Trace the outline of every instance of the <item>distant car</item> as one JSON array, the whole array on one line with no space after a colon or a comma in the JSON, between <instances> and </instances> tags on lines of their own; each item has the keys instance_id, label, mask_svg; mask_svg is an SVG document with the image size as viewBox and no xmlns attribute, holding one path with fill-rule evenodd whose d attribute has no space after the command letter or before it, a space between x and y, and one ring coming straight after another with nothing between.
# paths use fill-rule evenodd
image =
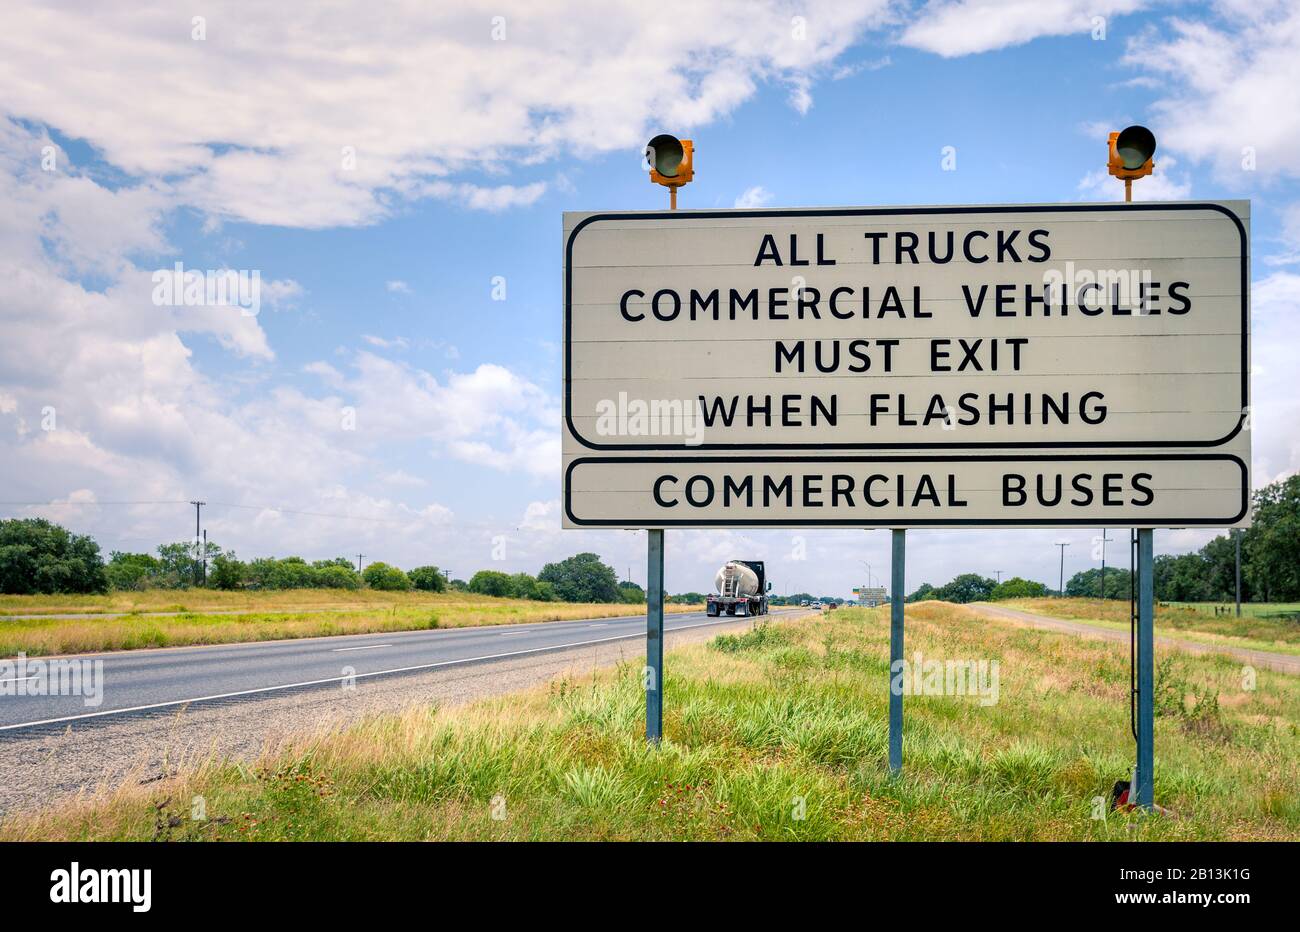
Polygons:
<instances>
[{"instance_id":1,"label":"distant car","mask_svg":"<svg viewBox=\"0 0 1300 932\"><path fill-rule=\"evenodd\" d=\"M810 604L809 600L801 600L800 603L799 603L801 607L808 607Z\"/></svg>"},{"instance_id":2,"label":"distant car","mask_svg":"<svg viewBox=\"0 0 1300 932\"><path fill-rule=\"evenodd\" d=\"M823 608L823 603L820 601L813 601L810 607L819 610Z\"/></svg>"}]
</instances>

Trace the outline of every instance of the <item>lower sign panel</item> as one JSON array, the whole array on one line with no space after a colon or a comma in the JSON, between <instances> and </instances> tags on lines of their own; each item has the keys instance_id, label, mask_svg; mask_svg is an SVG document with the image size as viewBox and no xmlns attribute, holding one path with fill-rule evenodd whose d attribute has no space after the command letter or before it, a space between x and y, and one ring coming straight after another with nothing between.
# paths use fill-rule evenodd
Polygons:
<instances>
[{"instance_id":1,"label":"lower sign panel","mask_svg":"<svg viewBox=\"0 0 1300 932\"><path fill-rule=\"evenodd\" d=\"M1248 470L1240 457L1225 454L1045 455L824 457L820 456L574 458L566 468L564 522L566 527L781 526L911 527L1112 525L1166 527L1198 525L1225 526L1241 524L1248 513Z\"/></svg>"}]
</instances>

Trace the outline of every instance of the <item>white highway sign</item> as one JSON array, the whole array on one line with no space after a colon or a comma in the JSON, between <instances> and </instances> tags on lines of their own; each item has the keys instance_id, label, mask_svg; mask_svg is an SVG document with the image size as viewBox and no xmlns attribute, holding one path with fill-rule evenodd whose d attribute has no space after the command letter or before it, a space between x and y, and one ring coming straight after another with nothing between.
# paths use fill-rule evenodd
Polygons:
<instances>
[{"instance_id":1,"label":"white highway sign","mask_svg":"<svg viewBox=\"0 0 1300 932\"><path fill-rule=\"evenodd\" d=\"M565 377L564 422L565 520L568 526L909 526L1123 524L1158 526L1239 523L1249 485L1248 202L565 214Z\"/></svg>"}]
</instances>

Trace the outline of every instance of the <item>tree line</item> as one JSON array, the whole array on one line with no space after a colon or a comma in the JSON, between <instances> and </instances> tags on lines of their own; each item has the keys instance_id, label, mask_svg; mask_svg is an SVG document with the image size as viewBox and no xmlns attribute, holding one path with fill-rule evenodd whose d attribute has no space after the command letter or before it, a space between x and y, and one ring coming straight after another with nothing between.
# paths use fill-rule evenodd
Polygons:
<instances>
[{"instance_id":1,"label":"tree line","mask_svg":"<svg viewBox=\"0 0 1300 932\"><path fill-rule=\"evenodd\" d=\"M181 588L199 585L226 590L315 588L443 591L454 590L543 601L644 603L646 594L638 584L618 580L615 570L590 551L545 565L537 576L481 569L468 580L450 579L437 566L420 566L407 571L383 562L372 563L360 572L344 557L309 562L300 557L265 557L244 561L210 541L204 553L190 541L160 545L153 554L113 551L105 562L96 541L42 518L0 519L0 594L85 593L152 588ZM1278 602L1300 601L1300 478L1299 474L1261 488L1253 496L1252 525L1240 533L1242 596L1247 601ZM1157 556L1153 569L1156 598L1162 601L1229 601L1234 597L1236 540L1221 534L1194 553ZM926 582L906 597L909 602L934 599L962 602L1056 595L1047 585L1015 576L1001 582L968 572L937 588ZM1106 568L1104 586L1099 566L1074 574L1065 587L1066 596L1127 599L1131 583L1128 568ZM690 592L668 597L669 602L703 603L704 593ZM776 605L816 600L810 593L771 598ZM822 602L843 600L823 595Z\"/></svg>"},{"instance_id":2,"label":"tree line","mask_svg":"<svg viewBox=\"0 0 1300 932\"><path fill-rule=\"evenodd\" d=\"M1214 538L1197 551L1178 555L1167 554L1156 556L1153 565L1154 596L1159 601L1190 602L1233 602L1236 591L1236 533L1241 539L1241 600L1259 602L1300 602L1300 474L1260 488L1254 492L1251 527ZM975 574L962 574L940 588L924 583L906 598L910 602L932 599L960 602L1039 597L1060 594L1046 585L1017 577L1001 582ZM1065 596L1128 600L1133 582L1128 567L1107 567L1104 574L1099 566L1074 574L1065 585Z\"/></svg>"},{"instance_id":3,"label":"tree line","mask_svg":"<svg viewBox=\"0 0 1300 932\"><path fill-rule=\"evenodd\" d=\"M645 603L646 596L639 584L618 580L614 569L589 552L545 565L536 577L524 572L510 574L495 570L479 570L469 580L451 579L437 566L425 565L406 570L378 560L360 570L346 557L308 561L301 557L261 557L246 561L212 541L198 547L190 542L161 544L154 553L113 551L106 562L96 541L42 518L0 520L0 594L77 594L203 587L220 590L369 589L385 591L465 591L483 595L544 601Z\"/></svg>"}]
</instances>

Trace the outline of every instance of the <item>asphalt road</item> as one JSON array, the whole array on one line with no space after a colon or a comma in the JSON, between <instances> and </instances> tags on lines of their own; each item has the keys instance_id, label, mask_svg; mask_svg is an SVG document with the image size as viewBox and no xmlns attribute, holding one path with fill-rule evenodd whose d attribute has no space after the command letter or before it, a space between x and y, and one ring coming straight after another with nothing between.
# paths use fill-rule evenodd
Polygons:
<instances>
[{"instance_id":1,"label":"asphalt road","mask_svg":"<svg viewBox=\"0 0 1300 932\"><path fill-rule=\"evenodd\" d=\"M1233 657L1254 666L1291 674L1300 675L1300 655L1201 642L1156 633L1154 640L1156 646L1172 648L1197 654L1221 654ZM1129 631L1101 627L1074 620L1061 619L985 603L974 603L966 606L992 617L1026 624L1036 627L1115 641L1129 642Z\"/></svg>"},{"instance_id":2,"label":"asphalt road","mask_svg":"<svg viewBox=\"0 0 1300 932\"><path fill-rule=\"evenodd\" d=\"M124 715L174 711L188 703L211 702L270 694L291 689L340 689L348 676L364 679L426 671L457 665L480 663L562 649L645 637L646 616L312 638L281 641L75 655L62 660L102 663L102 703L88 706L83 695L45 696L17 695L20 679L33 673L0 667L0 735L20 733L23 729L86 722ZM737 618L708 619L702 612L666 615L666 632L735 623ZM29 665L42 658L29 658Z\"/></svg>"}]
</instances>

